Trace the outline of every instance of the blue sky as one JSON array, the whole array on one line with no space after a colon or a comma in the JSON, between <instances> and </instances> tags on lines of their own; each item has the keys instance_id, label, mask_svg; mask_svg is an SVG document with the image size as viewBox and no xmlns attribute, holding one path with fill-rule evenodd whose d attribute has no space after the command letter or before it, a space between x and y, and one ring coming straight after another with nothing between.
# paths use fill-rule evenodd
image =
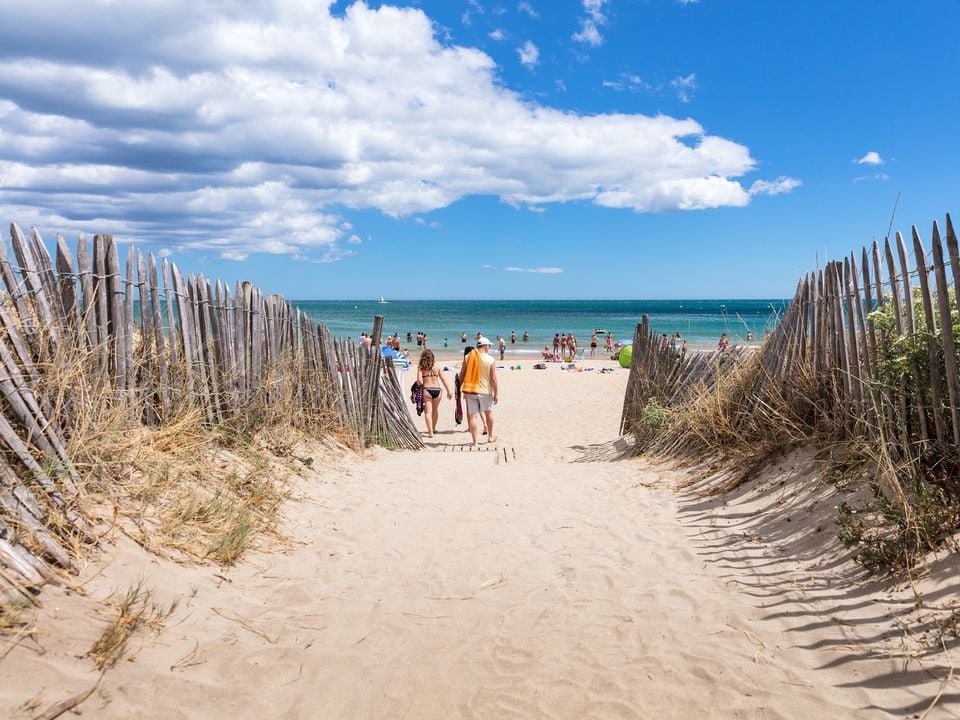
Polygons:
<instances>
[{"instance_id":1,"label":"blue sky","mask_svg":"<svg viewBox=\"0 0 960 720\"><path fill-rule=\"evenodd\" d=\"M799 276L825 257L839 256L885 233L897 194L902 193L894 227L906 231L913 222L927 238L932 221L957 208L957 63L945 32L960 20L957 2L738 2L714 0L424 0L399 3L288 0L122 3L93 0L41 0L0 7L0 217L53 235L105 232L171 257L183 268L230 280L247 279L292 298L600 298L789 297Z\"/></svg>"}]
</instances>

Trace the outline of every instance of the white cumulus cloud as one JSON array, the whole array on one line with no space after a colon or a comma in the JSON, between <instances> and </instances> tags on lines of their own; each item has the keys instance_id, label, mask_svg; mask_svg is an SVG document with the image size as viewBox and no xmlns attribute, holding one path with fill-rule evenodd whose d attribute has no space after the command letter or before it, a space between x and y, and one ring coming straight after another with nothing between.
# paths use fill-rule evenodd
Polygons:
<instances>
[{"instance_id":1,"label":"white cumulus cloud","mask_svg":"<svg viewBox=\"0 0 960 720\"><path fill-rule=\"evenodd\" d=\"M541 18L538 12L530 3L525 0L521 0L518 5L518 9L519 11L527 14L530 18L535 19Z\"/></svg>"},{"instance_id":2,"label":"white cumulus cloud","mask_svg":"<svg viewBox=\"0 0 960 720\"><path fill-rule=\"evenodd\" d=\"M587 16L579 18L580 28L571 38L578 42L595 47L603 44L603 37L599 29L608 22L603 10L607 0L582 0L583 8Z\"/></svg>"},{"instance_id":3,"label":"white cumulus cloud","mask_svg":"<svg viewBox=\"0 0 960 720\"><path fill-rule=\"evenodd\" d=\"M606 80L602 82L603 87L619 91L628 91L635 92L641 90L651 90L651 85L643 80L640 76L622 71L616 80Z\"/></svg>"},{"instance_id":4,"label":"white cumulus cloud","mask_svg":"<svg viewBox=\"0 0 960 720\"><path fill-rule=\"evenodd\" d=\"M539 50L535 44L528 39L523 45L517 48L517 50L521 63L526 67L531 68L537 65L539 61Z\"/></svg>"},{"instance_id":5,"label":"white cumulus cloud","mask_svg":"<svg viewBox=\"0 0 960 720\"><path fill-rule=\"evenodd\" d=\"M509 272L520 272L540 274L557 274L565 272L562 268L554 267L541 267L527 268L512 266L508 266L503 269Z\"/></svg>"},{"instance_id":6,"label":"white cumulus cloud","mask_svg":"<svg viewBox=\"0 0 960 720\"><path fill-rule=\"evenodd\" d=\"M49 231L113 232L119 238L177 249L206 249L236 260L254 253L277 253L328 263L346 255L360 232L344 215L354 210L375 209L390 217L418 216L472 195L489 195L521 208L579 201L644 213L745 205L751 196L740 180L756 166L747 146L708 133L695 120L621 113L585 114L538 104L505 87L491 58L480 50L449 44L423 10L357 2L331 12L332 0L262 0L256 3L199 3L189 0L124 4L99 0L46 0L0 6L0 176L6 179L0 199L0 216ZM602 0L587 0L582 6L595 25L605 22Z\"/></svg>"},{"instance_id":7,"label":"white cumulus cloud","mask_svg":"<svg viewBox=\"0 0 960 720\"><path fill-rule=\"evenodd\" d=\"M881 165L885 163L878 152L870 150L862 157L854 161L856 164L869 165Z\"/></svg>"},{"instance_id":8,"label":"white cumulus cloud","mask_svg":"<svg viewBox=\"0 0 960 720\"><path fill-rule=\"evenodd\" d=\"M674 89L679 100L684 103L688 103L692 99L693 95L698 88L696 81L696 75L692 73L685 76L679 76L671 80L671 84Z\"/></svg>"},{"instance_id":9,"label":"white cumulus cloud","mask_svg":"<svg viewBox=\"0 0 960 720\"><path fill-rule=\"evenodd\" d=\"M752 195L764 195L773 196L788 193L802 185L800 180L793 178L782 176L772 181L759 180L754 182L750 187L749 192Z\"/></svg>"}]
</instances>

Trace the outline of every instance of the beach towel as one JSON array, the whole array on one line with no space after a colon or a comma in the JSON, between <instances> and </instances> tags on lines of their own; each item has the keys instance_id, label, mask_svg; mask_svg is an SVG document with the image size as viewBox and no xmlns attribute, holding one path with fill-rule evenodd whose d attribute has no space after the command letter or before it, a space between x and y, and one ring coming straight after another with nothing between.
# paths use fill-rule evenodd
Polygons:
<instances>
[{"instance_id":1,"label":"beach towel","mask_svg":"<svg viewBox=\"0 0 960 720\"><path fill-rule=\"evenodd\" d=\"M479 392L480 387L479 383L480 379L480 365L481 363L478 350L472 350L463 362L462 377L462 392L466 393L475 394Z\"/></svg>"},{"instance_id":2,"label":"beach towel","mask_svg":"<svg viewBox=\"0 0 960 720\"><path fill-rule=\"evenodd\" d=\"M415 382L411 387L411 401L415 404L418 416L422 415L424 408L424 399L423 386L420 382Z\"/></svg>"},{"instance_id":3,"label":"beach towel","mask_svg":"<svg viewBox=\"0 0 960 720\"><path fill-rule=\"evenodd\" d=\"M455 375L455 424L458 425L462 424L463 420L463 414L462 397L460 380L459 375Z\"/></svg>"}]
</instances>

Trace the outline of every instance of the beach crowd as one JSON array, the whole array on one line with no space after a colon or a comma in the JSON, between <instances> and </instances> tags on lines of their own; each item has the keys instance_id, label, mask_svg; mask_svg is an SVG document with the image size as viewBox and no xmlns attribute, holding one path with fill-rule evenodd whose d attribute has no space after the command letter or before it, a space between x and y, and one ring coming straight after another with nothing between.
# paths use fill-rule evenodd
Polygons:
<instances>
[{"instance_id":1,"label":"beach crowd","mask_svg":"<svg viewBox=\"0 0 960 720\"><path fill-rule=\"evenodd\" d=\"M408 342L415 342L420 349L416 379L411 388L411 400L416 407L417 414L424 417L427 437L432 438L437 431L440 407L443 396L455 401L454 418L457 425L462 424L465 415L472 446L477 447L482 437L486 436L486 443L496 442L494 408L499 403L499 388L497 380L497 356L504 361L508 340L512 349L518 342L529 343L529 332L519 336L513 331L507 336L496 336L495 344L478 331L474 337L474 345L467 345L467 333L461 333L460 342L463 347L463 360L451 383L430 347L426 333L407 333ZM556 333L553 340L553 347L545 346L542 355L544 361L571 362L585 354L585 348L578 353L578 341L573 332L564 334ZM590 339L590 357L596 357L597 348L601 346L600 335L606 335L603 344L608 352L623 347L604 331L593 332ZM384 346L408 358L409 353L402 351L399 333L384 340ZM360 341L367 346L373 341L365 334ZM443 347L449 347L449 340L444 338Z\"/></svg>"}]
</instances>

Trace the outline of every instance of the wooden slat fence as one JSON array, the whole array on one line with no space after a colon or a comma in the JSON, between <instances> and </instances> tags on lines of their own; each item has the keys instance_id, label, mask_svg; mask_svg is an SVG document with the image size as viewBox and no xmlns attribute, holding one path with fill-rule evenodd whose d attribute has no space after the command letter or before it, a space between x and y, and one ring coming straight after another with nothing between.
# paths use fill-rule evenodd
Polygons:
<instances>
[{"instance_id":1,"label":"wooden slat fence","mask_svg":"<svg viewBox=\"0 0 960 720\"><path fill-rule=\"evenodd\" d=\"M0 240L0 278L6 291L0 301L0 599L54 578L52 567L74 569L65 547L77 539L92 538L90 523L75 506L80 480L66 449L73 427L92 402L104 402L129 414L132 424L159 425L198 408L209 424L240 423L250 426L272 415L297 418L305 430L343 429L361 445L375 444L416 450L423 446L390 363L382 358L378 346L362 348L337 338L278 295L268 295L249 283L226 284L184 272L175 264L128 246L122 271L119 246L111 235L94 235L92 245L81 235L74 255L62 235L56 237L54 261L36 229L25 235L15 224L10 227L12 258Z\"/></svg>"},{"instance_id":2,"label":"wooden slat fence","mask_svg":"<svg viewBox=\"0 0 960 720\"><path fill-rule=\"evenodd\" d=\"M931 463L950 468L957 463L960 440L960 379L958 350L960 317L957 311L957 292L960 287L960 251L951 218L947 215L944 229L934 221L928 241L912 226L909 241L899 233L881 243L875 242L804 276L783 318L759 350L759 368L751 393L746 393L737 411L741 419L785 392L804 392L794 381L800 377L814 378L819 397L808 404L825 424L844 426L846 439L859 438L886 448L893 458L908 466L927 456ZM634 341L634 358L639 344L641 361L632 371L624 402L623 430L628 432L638 404L655 393L676 397L677 378L687 371L668 372L656 349L647 346L656 338L640 325Z\"/></svg>"},{"instance_id":3,"label":"wooden slat fence","mask_svg":"<svg viewBox=\"0 0 960 720\"><path fill-rule=\"evenodd\" d=\"M634 333L630 371L622 410L620 432L626 434L634 431L645 406L652 400L665 409L681 406L693 393L711 389L722 375L737 368L746 356L748 349L743 346L732 346L724 352L716 351L712 352L696 351L681 357L677 351L663 344L661 335L650 327L648 315L644 314Z\"/></svg>"}]
</instances>

